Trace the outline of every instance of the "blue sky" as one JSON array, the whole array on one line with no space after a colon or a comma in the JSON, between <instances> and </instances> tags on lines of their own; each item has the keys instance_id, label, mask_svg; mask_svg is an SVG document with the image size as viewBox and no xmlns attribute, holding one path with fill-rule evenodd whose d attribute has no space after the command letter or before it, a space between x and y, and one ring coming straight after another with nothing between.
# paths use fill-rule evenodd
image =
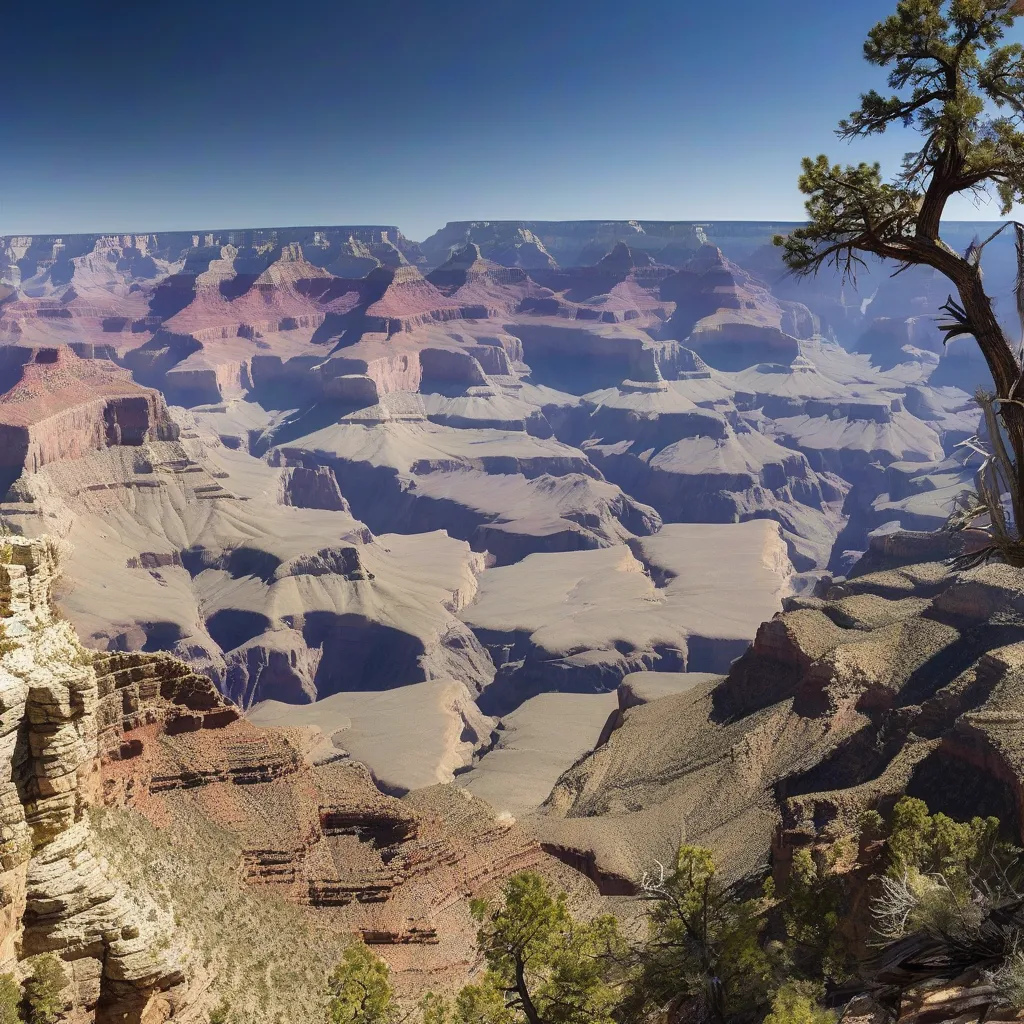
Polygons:
<instances>
[{"instance_id":1,"label":"blue sky","mask_svg":"<svg viewBox=\"0 0 1024 1024\"><path fill-rule=\"evenodd\" d=\"M800 157L824 151L840 160L879 159L892 170L913 141L902 131L852 147L831 133L866 88L883 85L883 75L860 56L866 30L894 9L894 0L738 0L730 5L699 0L557 0L484 3L479 0L331 0L268 5L212 0L166 3L56 0L48 4L17 3L4 14L5 87L0 99L0 234L334 223L389 223L420 239L449 220L610 218L705 219L800 219L803 205L796 186ZM949 212L966 220L997 217L995 205L977 209L966 199Z\"/></svg>"}]
</instances>

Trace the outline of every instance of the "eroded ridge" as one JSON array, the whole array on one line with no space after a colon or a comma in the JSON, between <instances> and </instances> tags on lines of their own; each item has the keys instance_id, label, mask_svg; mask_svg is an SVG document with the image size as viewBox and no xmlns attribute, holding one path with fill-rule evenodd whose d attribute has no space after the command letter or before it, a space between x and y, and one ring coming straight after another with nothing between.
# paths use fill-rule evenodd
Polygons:
<instances>
[{"instance_id":1,"label":"eroded ridge","mask_svg":"<svg viewBox=\"0 0 1024 1024\"><path fill-rule=\"evenodd\" d=\"M654 857L668 856L680 837L712 846L736 876L766 865L771 850L777 867L825 828L854 830L859 813L871 807L885 811L905 792L958 819L993 813L1020 833L1024 783L1024 575L1001 563L953 573L943 561L902 564L915 549L914 538L875 539L872 571L784 601L785 610L760 626L753 644L724 677L681 677L677 688L645 686L634 676L623 689L618 727L605 744L563 776L542 811L538 827L544 841L592 859L598 873L637 878Z\"/></svg>"}]
</instances>

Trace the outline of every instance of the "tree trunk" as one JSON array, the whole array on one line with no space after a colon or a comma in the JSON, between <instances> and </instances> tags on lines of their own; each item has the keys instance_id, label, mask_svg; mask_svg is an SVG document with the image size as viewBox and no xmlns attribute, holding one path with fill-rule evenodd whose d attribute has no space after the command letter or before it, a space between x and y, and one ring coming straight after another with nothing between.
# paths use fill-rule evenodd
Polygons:
<instances>
[{"instance_id":1,"label":"tree trunk","mask_svg":"<svg viewBox=\"0 0 1024 1024\"><path fill-rule=\"evenodd\" d=\"M517 959L515 967L516 977L516 990L522 1004L523 1012L530 1024L545 1024L532 1001L525 977L525 971L523 963Z\"/></svg>"},{"instance_id":2,"label":"tree trunk","mask_svg":"<svg viewBox=\"0 0 1024 1024\"><path fill-rule=\"evenodd\" d=\"M985 293L979 272L972 270L969 275L957 274L954 278L968 320L974 329L974 335L992 375L997 398L1004 399L1009 397L1018 383L1021 371L1015 354L993 312L991 300ZM1024 523L1019 522L1017 510L1024 507L1024 407L1003 401L999 409L1013 455L1015 479L1012 483L1017 492L1012 496L1015 513L1014 531L1018 538ZM1015 398L1024 401L1024 394L1017 394Z\"/></svg>"}]
</instances>

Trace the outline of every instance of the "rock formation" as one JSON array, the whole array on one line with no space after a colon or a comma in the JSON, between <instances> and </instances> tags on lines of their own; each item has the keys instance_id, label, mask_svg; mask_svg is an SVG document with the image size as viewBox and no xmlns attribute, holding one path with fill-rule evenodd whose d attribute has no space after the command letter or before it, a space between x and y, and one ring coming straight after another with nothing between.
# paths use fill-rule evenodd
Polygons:
<instances>
[{"instance_id":1,"label":"rock formation","mask_svg":"<svg viewBox=\"0 0 1024 1024\"><path fill-rule=\"evenodd\" d=\"M153 905L147 908L105 869L89 819L89 808L103 801L102 762L131 750L131 731L154 726L172 731L222 728L238 717L236 710L224 702L210 681L191 674L186 666L162 655L131 655L98 659L79 645L71 625L50 615L49 591L56 566L52 547L15 539L6 540L0 572L0 615L3 625L0 664L0 697L3 707L2 751L7 765L2 799L3 934L0 943L4 969L19 969L19 962L41 952L56 951L71 967L70 1001L104 1020L152 1020L156 1003L171 1011L188 1003L190 982L185 970L186 952L171 940L173 923Z\"/></svg>"},{"instance_id":2,"label":"rock formation","mask_svg":"<svg viewBox=\"0 0 1024 1024\"><path fill-rule=\"evenodd\" d=\"M79 359L68 347L53 349L28 349L8 350L8 358L18 379L0 398L0 486L7 486L23 472L36 472L45 465L77 458L91 451L113 445L137 446L148 440L174 440L178 430L171 420L163 397L156 391L138 386L128 373L107 360ZM26 361L17 367L18 359Z\"/></svg>"},{"instance_id":3,"label":"rock formation","mask_svg":"<svg viewBox=\"0 0 1024 1024\"><path fill-rule=\"evenodd\" d=\"M592 863L596 874L635 879L652 858L666 858L680 838L711 846L738 876L798 846L830 823L850 825L863 809L887 809L903 792L923 798L930 808L963 820L975 814L994 814L1021 835L1022 779L1016 685L1024 626L1017 609L1024 599L1024 579L1016 568L996 564L958 573L931 559L950 553L941 535L896 533L877 537L862 567L844 581L820 587L820 596L787 597L786 610L761 626L753 644L723 678L679 676L679 685L658 686L659 676L632 677L620 686L621 719L608 742L562 777L535 822L544 843Z\"/></svg>"},{"instance_id":4,"label":"rock formation","mask_svg":"<svg viewBox=\"0 0 1024 1024\"><path fill-rule=\"evenodd\" d=\"M859 301L824 279L803 292L773 277L764 246L777 225L648 222L476 223L450 226L419 248L391 228L271 229L143 236L3 239L9 295L0 307L0 429L8 439L0 516L9 528L30 538L56 534L72 543L57 601L88 646L108 654L168 651L209 677L231 701L285 727L323 727L319 747L363 761L379 787L398 794L456 778L504 800L491 778L539 733L529 723L544 699L592 698L604 710L621 681L644 669L688 681L671 699L696 708L699 673L725 673L787 593L807 594L897 527L933 527L968 476L956 445L978 428L969 394L934 380L942 366L920 302L929 282ZM537 791L570 764L546 749ZM597 743L604 723L580 730L573 759ZM891 343L856 345L874 324ZM412 755L404 750L419 724L429 732Z\"/></svg>"},{"instance_id":5,"label":"rock formation","mask_svg":"<svg viewBox=\"0 0 1024 1024\"><path fill-rule=\"evenodd\" d=\"M535 693L553 690L588 693L612 690L624 675L644 669L667 671L724 671L746 648L753 628L778 606L789 586L792 569L776 524L764 520L733 526L666 526L657 534L625 546L581 552L532 555L515 565L483 572L477 597L462 614L490 653L499 673L480 698L481 707L504 714ZM716 566L717 579L712 586L710 567Z\"/></svg>"},{"instance_id":6,"label":"rock formation","mask_svg":"<svg viewBox=\"0 0 1024 1024\"><path fill-rule=\"evenodd\" d=\"M69 984L64 996L83 1021L197 1020L227 994L239 1010L278 1008L286 1021L298 1021L317 1004L329 961L322 977L288 977L277 995L262 1001L255 979L232 973L230 945L219 920L211 937L202 904L185 904L185 892L165 889L144 865L151 857L165 857L164 870L188 874L191 898L234 899L229 915L264 892L284 896L297 908L282 917L272 901L266 911L309 933L324 930L316 956L331 956L354 932L372 943L405 946L394 954L395 966L439 981L460 976L473 933L466 900L512 871L529 866L560 875L566 871L509 820L501 821L467 793L427 788L410 804L382 795L364 767L323 742L321 729L264 730L250 725L207 679L165 654L125 653L94 654L80 645L70 624L50 613L50 590L59 566L53 543L7 538L0 561L0 697L6 784L0 799L4 912L0 926L0 971L26 972L36 954L54 951L65 962ZM183 861L190 835L217 829L228 857L255 891L224 895L224 880L205 879L205 863ZM169 828L184 846L180 854L160 853L159 830ZM302 944L283 955L298 965L309 953Z\"/></svg>"},{"instance_id":7,"label":"rock formation","mask_svg":"<svg viewBox=\"0 0 1024 1024\"><path fill-rule=\"evenodd\" d=\"M312 1014L323 977L352 933L384 949L403 990L464 980L474 931L466 901L519 867L539 867L584 900L630 893L655 858L668 858L681 837L713 847L734 878L791 853L821 822L842 821L907 789L950 813L989 808L1020 829L1022 790L1014 714L1022 584L1005 566L951 573L937 540L904 531L936 528L971 473L957 445L977 431L972 355L940 348L929 317L938 296L928 276L883 282L869 265L860 296L828 278L800 286L780 278L769 225L610 221L453 223L419 247L388 227L0 239L0 517L20 537L0 538L0 718L11 768L3 801L4 969L24 977L36 952L56 950L69 967L68 997L82 1020L199 1020L224 995L246 1012L265 1005L289 1024ZM55 597L68 622L49 614L55 548L66 547Z\"/></svg>"}]
</instances>

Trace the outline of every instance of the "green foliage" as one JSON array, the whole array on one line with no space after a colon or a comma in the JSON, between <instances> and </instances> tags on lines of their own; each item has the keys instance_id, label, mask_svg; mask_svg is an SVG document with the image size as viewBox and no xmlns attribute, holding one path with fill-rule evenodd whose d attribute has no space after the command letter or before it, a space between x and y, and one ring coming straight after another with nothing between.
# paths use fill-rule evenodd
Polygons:
<instances>
[{"instance_id":1,"label":"green foliage","mask_svg":"<svg viewBox=\"0 0 1024 1024\"><path fill-rule=\"evenodd\" d=\"M432 992L428 992L423 996L418 1005L421 1024L452 1024L453 1020L452 1009L449 1001L442 996Z\"/></svg>"},{"instance_id":2,"label":"green foliage","mask_svg":"<svg viewBox=\"0 0 1024 1024\"><path fill-rule=\"evenodd\" d=\"M940 875L957 891L965 892L972 878L988 874L995 870L997 875L1002 873L1001 865L1015 857L1017 851L1000 840L1000 822L996 817L974 818L968 822L957 822L941 812L931 816L924 801L904 796L895 806L887 845L889 862L888 872L893 876L909 870Z\"/></svg>"},{"instance_id":3,"label":"green foliage","mask_svg":"<svg viewBox=\"0 0 1024 1024\"><path fill-rule=\"evenodd\" d=\"M881 839L885 832L885 820L877 810L870 809L862 812L858 818L858 831L865 840L871 841Z\"/></svg>"},{"instance_id":4,"label":"green foliage","mask_svg":"<svg viewBox=\"0 0 1024 1024\"><path fill-rule=\"evenodd\" d=\"M765 906L762 900L742 900L720 881L710 850L685 844L679 849L673 873L655 883L647 883L646 892L651 901L649 941L641 953L641 971L628 1009L633 1016L685 1000L698 1000L705 1016L716 1021L734 1020L767 1007L768 995L778 963L771 949L760 942L765 925Z\"/></svg>"},{"instance_id":5,"label":"green foliage","mask_svg":"<svg viewBox=\"0 0 1024 1024\"><path fill-rule=\"evenodd\" d=\"M930 855L931 820L926 804L919 799L904 797L895 805L890 826L890 832L887 843L890 866L889 871L894 874L903 869L911 867L919 868Z\"/></svg>"},{"instance_id":6,"label":"green foliage","mask_svg":"<svg viewBox=\"0 0 1024 1024\"><path fill-rule=\"evenodd\" d=\"M418 1006L421 1024L512 1024L516 1019L514 1011L507 1006L504 993L498 988L494 977L488 974L482 983L465 985L453 1002L433 993L425 994Z\"/></svg>"},{"instance_id":7,"label":"green foliage","mask_svg":"<svg viewBox=\"0 0 1024 1024\"><path fill-rule=\"evenodd\" d=\"M506 1002L504 993L497 987L496 979L492 976L480 984L465 986L460 992L456 1001L453 1020L457 1024L511 1024L521 1018Z\"/></svg>"},{"instance_id":8,"label":"green foliage","mask_svg":"<svg viewBox=\"0 0 1024 1024\"><path fill-rule=\"evenodd\" d=\"M810 848L802 847L795 852L789 877L783 911L790 956L799 970L812 976L841 980L849 976L852 964L840 927L846 903L845 877L836 872L836 863L848 853L845 842L835 842L813 854Z\"/></svg>"},{"instance_id":9,"label":"green foliage","mask_svg":"<svg viewBox=\"0 0 1024 1024\"><path fill-rule=\"evenodd\" d=\"M0 974L0 1024L20 1024L23 1020L21 1013L22 992L15 978L11 973Z\"/></svg>"},{"instance_id":10,"label":"green foliage","mask_svg":"<svg viewBox=\"0 0 1024 1024\"><path fill-rule=\"evenodd\" d=\"M554 894L540 875L528 871L507 880L497 901L475 900L470 907L478 923L477 946L486 968L476 983L465 986L454 999L428 992L410 1017L398 1014L386 966L361 943L349 947L330 980L329 1024L393 1024L410 1019L420 1024L623 1024L660 1019L696 1019L724 1024L835 1024L836 1015L822 1005L825 986L849 981L856 963L845 941L853 900L857 847L852 836L831 840L823 836L813 845L796 850L781 894L767 878L760 898L750 899L722 881L710 850L682 844L672 869L642 886L649 903L647 940L630 950L611 916L580 922L569 910L565 894ZM887 823L875 810L862 813L857 824L874 857L883 856L884 874L877 877L899 928L879 928L890 939L919 928L971 938L999 892L1009 890L1020 851L999 840L999 822L992 818L958 822L943 813L931 814L921 800L902 798ZM1024 1007L1024 956L1014 946L992 978L1005 1004Z\"/></svg>"},{"instance_id":11,"label":"green foliage","mask_svg":"<svg viewBox=\"0 0 1024 1024\"><path fill-rule=\"evenodd\" d=\"M886 252L881 251L883 238L899 239L910 232L920 207L920 193L900 185L883 183L879 163L843 167L830 163L826 155L804 158L798 184L800 191L809 197L805 203L809 224L773 241L782 248L785 263L797 274L815 273L824 264L832 265L854 280L857 268L865 265L861 252L873 252L903 260L910 257L892 244Z\"/></svg>"},{"instance_id":12,"label":"green foliage","mask_svg":"<svg viewBox=\"0 0 1024 1024\"><path fill-rule=\"evenodd\" d=\"M607 915L586 923L574 919L567 908L565 893L553 896L542 876L526 871L506 881L501 903L493 906L485 901L473 901L472 913L480 925L477 941L488 968L483 983L460 993L456 1019L462 1022L509 1022L526 1021L537 1024L610 1024L618 998L615 964L626 949L615 919Z\"/></svg>"},{"instance_id":13,"label":"green foliage","mask_svg":"<svg viewBox=\"0 0 1024 1024\"><path fill-rule=\"evenodd\" d=\"M833 166L825 156L804 160L800 188L808 197L809 226L777 240L791 269L801 273L814 272L827 261L851 272L860 252L939 267L929 245L915 245L918 239L934 242L944 204L953 195L992 186L999 197L1004 216L1024 195L1024 140L1019 117L1024 106L1024 46L998 44L1015 17L1005 0L899 0L895 13L872 28L863 50L868 63L889 69L887 96L873 90L862 95L859 107L838 125L839 138L850 139L878 134L895 125L915 128L922 137L922 147L906 156L902 172L892 184L882 183L878 165Z\"/></svg>"},{"instance_id":14,"label":"green foliage","mask_svg":"<svg viewBox=\"0 0 1024 1024\"><path fill-rule=\"evenodd\" d=\"M396 1008L387 965L372 953L364 943L356 942L346 948L341 960L329 978L328 1024L386 1024L396 1019Z\"/></svg>"},{"instance_id":15,"label":"green foliage","mask_svg":"<svg viewBox=\"0 0 1024 1024\"><path fill-rule=\"evenodd\" d=\"M889 96L873 90L861 96L860 106L839 124L837 135L847 140L881 133L893 124L916 129L922 138L920 148L906 155L902 171L891 183L883 182L878 164L833 165L825 155L803 159L799 188L806 196L807 224L773 241L783 249L783 260L793 273L806 276L829 264L853 280L867 253L898 264L897 273L914 266L928 266L945 276L959 292L960 303L950 297L945 306L944 340L973 334L992 375L996 390L985 407L989 441L972 438L971 448L983 457L974 494L959 503L949 521L951 531L972 525L988 531L991 543L953 563L963 569L996 557L1024 567L1024 406L1017 397L1024 375L1016 344L1009 340L982 285L981 252L1008 224L960 254L940 239L940 226L949 199L959 194L996 193L1004 217L1024 198L1024 45L1000 43L1019 12L1008 0L899 0L894 14L872 28L863 50L868 62L888 69ZM1018 271L1015 292L1018 317L1024 331L1024 225L1015 223ZM1009 491L1014 527L1009 531L1002 510L1002 494ZM991 432L997 411L1003 424Z\"/></svg>"},{"instance_id":16,"label":"green foliage","mask_svg":"<svg viewBox=\"0 0 1024 1024\"><path fill-rule=\"evenodd\" d=\"M887 866L881 882L882 895L874 901L876 924L882 934L892 939L920 929L945 934L971 935L979 926L988 910L1003 897L1016 893L1011 878L1019 873L1019 850L999 839L1000 823L995 817L958 822L941 813L930 814L923 801L905 796L897 803L893 811L887 843Z\"/></svg>"},{"instance_id":17,"label":"green foliage","mask_svg":"<svg viewBox=\"0 0 1024 1024\"><path fill-rule=\"evenodd\" d=\"M764 1024L835 1024L836 1015L820 1006L819 1000L823 992L820 985L804 981L796 981L783 984L776 993L772 1001L771 1010L764 1020Z\"/></svg>"},{"instance_id":18,"label":"green foliage","mask_svg":"<svg viewBox=\"0 0 1024 1024\"><path fill-rule=\"evenodd\" d=\"M63 993L68 985L68 978L61 960L51 952L32 958L32 972L25 984L25 995L29 1010L29 1024L55 1024L67 1004Z\"/></svg>"}]
</instances>

